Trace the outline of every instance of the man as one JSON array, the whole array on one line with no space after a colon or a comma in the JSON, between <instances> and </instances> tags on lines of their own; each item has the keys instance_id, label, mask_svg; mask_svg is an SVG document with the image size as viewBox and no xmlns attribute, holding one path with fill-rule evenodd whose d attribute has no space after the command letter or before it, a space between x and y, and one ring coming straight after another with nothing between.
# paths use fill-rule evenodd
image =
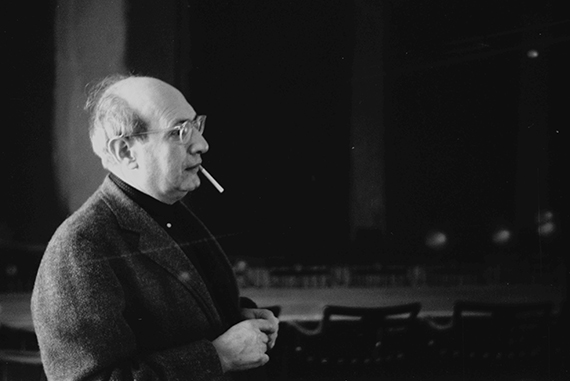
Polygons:
<instances>
[{"instance_id":1,"label":"man","mask_svg":"<svg viewBox=\"0 0 570 381\"><path fill-rule=\"evenodd\" d=\"M205 117L199 116L178 90L159 80L147 77L111 77L103 81L91 91L86 107L91 112L90 137L94 150L110 173L96 192L57 229L47 248L38 272L32 297L32 314L47 378L55 380L207 380L255 379L262 375L259 368L269 360L266 351L275 345L279 322L269 310L255 308L252 301L241 298L229 262L214 238L184 203L183 197L200 185L198 171L208 144L202 135Z\"/></svg>"}]
</instances>

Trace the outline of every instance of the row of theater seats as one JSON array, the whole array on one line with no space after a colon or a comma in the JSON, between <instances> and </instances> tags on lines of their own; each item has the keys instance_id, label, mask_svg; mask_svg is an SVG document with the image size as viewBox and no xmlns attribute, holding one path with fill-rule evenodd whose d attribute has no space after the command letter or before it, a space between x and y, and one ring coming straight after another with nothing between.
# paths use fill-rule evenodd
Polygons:
<instances>
[{"instance_id":1,"label":"row of theater seats","mask_svg":"<svg viewBox=\"0 0 570 381\"><path fill-rule=\"evenodd\" d=\"M436 319L420 316L421 304L417 303L377 308L358 308L328 305L324 308L322 319L317 322L288 322L282 325L278 346L270 356L272 360L270 370L271 378L275 380L478 380L566 380L563 348L568 346L562 341L560 333L566 329L563 322L554 318L552 303L520 304L496 304L459 301L455 305L452 317Z\"/></svg>"},{"instance_id":2,"label":"row of theater seats","mask_svg":"<svg viewBox=\"0 0 570 381\"><path fill-rule=\"evenodd\" d=\"M553 315L553 303L513 304L497 304L460 301L455 304L452 317L438 319L420 316L421 303L413 303L386 307L364 308L328 305L324 307L321 320L314 322L289 321L281 323L278 343L270 353L271 361L268 367L270 380L450 380L528 380L566 380L568 376L565 359L568 343L564 337L568 323L559 315ZM34 333L4 327L0 327L0 368L2 380L30 379L38 380L43 377ZM276 305L267 307L278 317L282 308Z\"/></svg>"}]
</instances>

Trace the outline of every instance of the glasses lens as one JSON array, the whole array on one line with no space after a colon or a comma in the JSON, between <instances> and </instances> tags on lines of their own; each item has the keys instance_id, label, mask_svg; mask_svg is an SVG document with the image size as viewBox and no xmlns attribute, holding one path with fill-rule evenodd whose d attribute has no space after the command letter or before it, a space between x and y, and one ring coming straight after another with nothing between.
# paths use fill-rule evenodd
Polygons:
<instances>
[{"instance_id":1,"label":"glasses lens","mask_svg":"<svg viewBox=\"0 0 570 381\"><path fill-rule=\"evenodd\" d=\"M192 132L192 127L188 124L190 123L186 122L180 126L179 131L179 138L181 143L184 144L188 142L191 138Z\"/></svg>"},{"instance_id":2,"label":"glasses lens","mask_svg":"<svg viewBox=\"0 0 570 381\"><path fill-rule=\"evenodd\" d=\"M194 128L195 128L201 133L203 133L205 128L205 124L206 116L204 115L200 115L198 116L197 116L195 121Z\"/></svg>"},{"instance_id":3,"label":"glasses lens","mask_svg":"<svg viewBox=\"0 0 570 381\"><path fill-rule=\"evenodd\" d=\"M192 134L194 129L202 134L204 130L205 126L205 122L206 116L197 116L195 120L191 121L187 121L182 124L179 128L179 138L181 143L184 144L188 143L192 138Z\"/></svg>"}]
</instances>

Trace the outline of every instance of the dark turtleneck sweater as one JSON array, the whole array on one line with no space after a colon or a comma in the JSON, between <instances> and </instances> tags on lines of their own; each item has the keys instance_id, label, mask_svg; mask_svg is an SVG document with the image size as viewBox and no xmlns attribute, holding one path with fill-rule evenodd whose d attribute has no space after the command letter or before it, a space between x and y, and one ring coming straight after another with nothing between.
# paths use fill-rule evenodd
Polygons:
<instances>
[{"instance_id":1,"label":"dark turtleneck sweater","mask_svg":"<svg viewBox=\"0 0 570 381\"><path fill-rule=\"evenodd\" d=\"M109 177L122 191L148 213L177 243L198 271L207 287L219 313L223 321L231 325L235 323L237 318L235 309L231 307L232 303L226 299L226 294L215 282L215 263L211 258L212 253L203 246L204 236L201 228L196 230L196 222L194 218L180 201L170 205L162 202L138 190L111 173Z\"/></svg>"}]
</instances>

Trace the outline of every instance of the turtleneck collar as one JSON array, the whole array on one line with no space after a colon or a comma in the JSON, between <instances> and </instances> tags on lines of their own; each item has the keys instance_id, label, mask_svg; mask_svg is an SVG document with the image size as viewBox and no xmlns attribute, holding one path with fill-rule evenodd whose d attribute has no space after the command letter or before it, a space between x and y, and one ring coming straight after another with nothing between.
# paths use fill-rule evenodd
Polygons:
<instances>
[{"instance_id":1,"label":"turtleneck collar","mask_svg":"<svg viewBox=\"0 0 570 381\"><path fill-rule=\"evenodd\" d=\"M160 221L170 221L174 219L174 211L176 203L171 205L164 203L145 193L144 193L130 185L112 173L110 173L109 177L125 194L138 204L154 218Z\"/></svg>"}]
</instances>

